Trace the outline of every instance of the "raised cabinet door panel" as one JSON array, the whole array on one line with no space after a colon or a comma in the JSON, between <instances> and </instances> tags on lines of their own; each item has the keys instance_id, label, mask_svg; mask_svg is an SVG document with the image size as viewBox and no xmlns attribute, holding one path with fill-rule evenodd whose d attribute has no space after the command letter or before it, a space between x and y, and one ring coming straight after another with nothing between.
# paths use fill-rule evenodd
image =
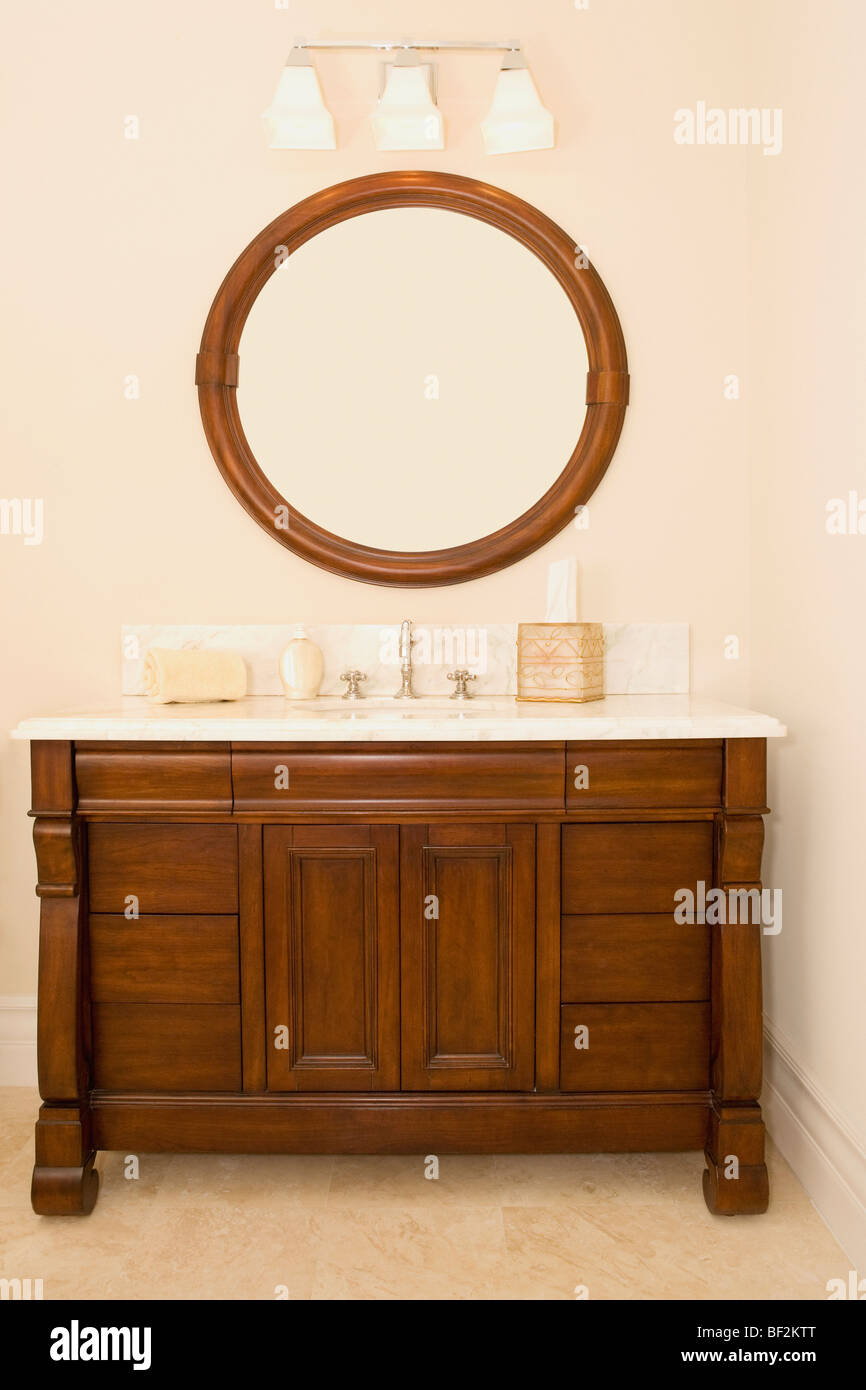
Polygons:
<instances>
[{"instance_id":1,"label":"raised cabinet door panel","mask_svg":"<svg viewBox=\"0 0 866 1390\"><path fill-rule=\"evenodd\" d=\"M264 908L267 994L267 1089L316 1091L393 1090L399 1088L399 959L398 828L391 826L269 826L264 828Z\"/></svg>"},{"instance_id":2,"label":"raised cabinet door panel","mask_svg":"<svg viewBox=\"0 0 866 1390\"><path fill-rule=\"evenodd\" d=\"M501 825L407 826L401 829L402 1090L532 1090L534 1083L535 826Z\"/></svg>"}]
</instances>

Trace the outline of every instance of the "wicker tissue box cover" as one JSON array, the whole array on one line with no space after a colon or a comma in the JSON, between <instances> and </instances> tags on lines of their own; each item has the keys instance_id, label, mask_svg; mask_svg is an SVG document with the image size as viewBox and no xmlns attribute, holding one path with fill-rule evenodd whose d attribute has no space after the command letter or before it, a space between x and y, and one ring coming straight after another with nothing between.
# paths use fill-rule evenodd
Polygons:
<instances>
[{"instance_id":1,"label":"wicker tissue box cover","mask_svg":"<svg viewBox=\"0 0 866 1390\"><path fill-rule=\"evenodd\" d=\"M517 700L524 701L584 702L604 698L604 631L601 623L576 622L572 623L518 623Z\"/></svg>"}]
</instances>

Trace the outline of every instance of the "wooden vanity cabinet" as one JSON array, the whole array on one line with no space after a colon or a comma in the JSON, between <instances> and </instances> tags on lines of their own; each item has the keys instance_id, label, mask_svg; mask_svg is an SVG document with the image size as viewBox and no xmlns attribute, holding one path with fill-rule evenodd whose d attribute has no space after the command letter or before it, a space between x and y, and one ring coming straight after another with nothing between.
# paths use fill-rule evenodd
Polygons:
<instances>
[{"instance_id":1,"label":"wooden vanity cabinet","mask_svg":"<svg viewBox=\"0 0 866 1390\"><path fill-rule=\"evenodd\" d=\"M677 922L676 891L759 886L765 792L765 743L737 739L676 742L348 744L33 743L33 824L41 905L39 985L39 1076L43 1104L37 1124L32 1204L39 1213L88 1212L96 1199L95 1151L439 1153L705 1150L704 1192L713 1212L759 1212L768 1204L761 1112L760 924Z\"/></svg>"}]
</instances>

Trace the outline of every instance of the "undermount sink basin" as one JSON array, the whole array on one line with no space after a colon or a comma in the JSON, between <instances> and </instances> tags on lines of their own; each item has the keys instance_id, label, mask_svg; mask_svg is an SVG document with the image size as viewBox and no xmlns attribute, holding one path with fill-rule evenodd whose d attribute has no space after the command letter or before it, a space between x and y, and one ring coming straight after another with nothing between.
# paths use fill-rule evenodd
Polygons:
<instances>
[{"instance_id":1,"label":"undermount sink basin","mask_svg":"<svg viewBox=\"0 0 866 1390\"><path fill-rule=\"evenodd\" d=\"M287 710L296 709L306 712L325 712L391 714L399 716L427 711L458 714L473 710L490 711L500 707L502 702L498 704L489 698L473 697L467 700L454 700L449 696L420 696L414 699L396 699L391 696L371 696L349 701L341 696L323 696L308 700L286 702Z\"/></svg>"}]
</instances>

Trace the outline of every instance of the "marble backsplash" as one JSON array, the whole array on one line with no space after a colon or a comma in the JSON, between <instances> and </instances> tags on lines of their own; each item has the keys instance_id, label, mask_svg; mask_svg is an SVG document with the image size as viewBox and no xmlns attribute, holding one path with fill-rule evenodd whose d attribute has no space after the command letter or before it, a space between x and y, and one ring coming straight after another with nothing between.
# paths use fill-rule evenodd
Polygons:
<instances>
[{"instance_id":1,"label":"marble backsplash","mask_svg":"<svg viewBox=\"0 0 866 1390\"><path fill-rule=\"evenodd\" d=\"M160 625L133 624L122 626L122 694L144 694L143 661L149 647L233 649L239 651L247 664L250 695L282 695L278 669L279 654L294 634L296 625ZM419 694L449 694L454 690L445 673L464 665L478 676L472 687L473 694L515 694L517 623L463 627L416 624L414 630L415 687ZM689 624L680 622L605 624L605 694L674 694L690 692ZM324 652L325 672L320 695L342 694L341 672L353 667L365 673L364 694L393 694L399 686L398 625L306 625L306 633Z\"/></svg>"}]
</instances>

